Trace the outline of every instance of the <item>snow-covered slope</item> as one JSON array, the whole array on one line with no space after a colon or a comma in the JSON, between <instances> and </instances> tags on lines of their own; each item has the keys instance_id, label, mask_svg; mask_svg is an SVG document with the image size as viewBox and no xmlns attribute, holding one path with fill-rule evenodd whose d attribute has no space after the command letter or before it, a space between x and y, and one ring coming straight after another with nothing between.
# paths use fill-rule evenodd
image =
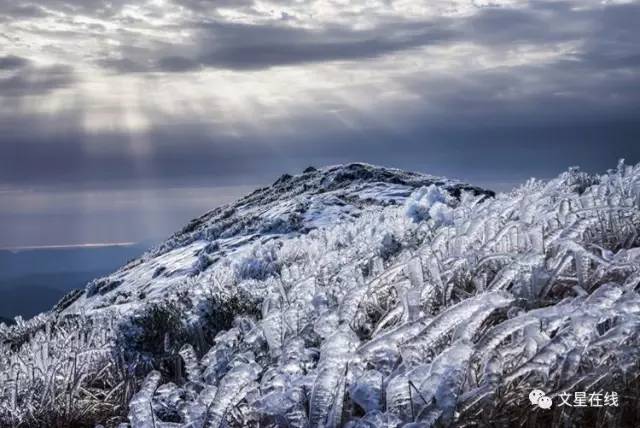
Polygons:
<instances>
[{"instance_id":1,"label":"snow-covered slope","mask_svg":"<svg viewBox=\"0 0 640 428\"><path fill-rule=\"evenodd\" d=\"M453 198L458 197L464 190L477 195L493 196L493 192L452 180L416 173L358 163L318 169L310 167L298 176L283 175L271 186L258 189L235 203L218 208L192 221L181 231L139 259L133 261L110 276L96 280L88 285L85 293L74 292L61 302L56 309L66 313L83 312L117 305L122 310L127 310L143 301L165 298L187 279L215 269L217 264L242 259L255 246L277 239L285 239L304 234L319 227L331 226L360 217L364 212L378 210L385 206L402 205L416 188L435 185Z\"/></svg>"},{"instance_id":2,"label":"snow-covered slope","mask_svg":"<svg viewBox=\"0 0 640 428\"><path fill-rule=\"evenodd\" d=\"M275 185L200 218L147 255L69 297L51 313L0 331L0 425L73 426L97 421L114 425L125 412L132 427L319 427L540 426L638 426L640 366L640 166L620 165L604 175L588 175L574 168L548 182L531 180L509 193L487 198L487 192L455 182L357 164L309 172L295 177L284 176ZM576 392L609 394L608 405L586 409L559 407L560 399ZM554 402L551 410L531 407L528 394L538 387ZM617 393L617 406L612 405L611 393Z\"/></svg>"}]
</instances>

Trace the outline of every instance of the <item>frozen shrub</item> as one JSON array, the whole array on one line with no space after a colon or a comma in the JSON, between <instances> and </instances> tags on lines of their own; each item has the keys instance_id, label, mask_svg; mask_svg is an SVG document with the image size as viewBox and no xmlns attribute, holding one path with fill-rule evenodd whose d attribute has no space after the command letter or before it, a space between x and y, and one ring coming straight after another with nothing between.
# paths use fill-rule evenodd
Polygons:
<instances>
[{"instance_id":1,"label":"frozen shrub","mask_svg":"<svg viewBox=\"0 0 640 428\"><path fill-rule=\"evenodd\" d=\"M202 324L208 340L212 340L221 331L227 330L231 328L236 317L245 316L256 318L260 317L261 313L261 301L239 287L229 293L222 290L213 290L208 296L206 301L201 304L200 311L204 314Z\"/></svg>"},{"instance_id":2,"label":"frozen shrub","mask_svg":"<svg viewBox=\"0 0 640 428\"><path fill-rule=\"evenodd\" d=\"M249 280L265 280L270 277L277 276L280 270L280 264L278 263L277 248L272 244L268 244L264 246L255 246L250 255L244 257L235 264L236 277L238 281Z\"/></svg>"},{"instance_id":3,"label":"frozen shrub","mask_svg":"<svg viewBox=\"0 0 640 428\"><path fill-rule=\"evenodd\" d=\"M205 253L198 255L198 258L192 267L192 270L189 275L191 276L195 276L206 270L212 263L211 257Z\"/></svg>"},{"instance_id":4,"label":"frozen shrub","mask_svg":"<svg viewBox=\"0 0 640 428\"><path fill-rule=\"evenodd\" d=\"M55 312L60 312L67 308L74 302L80 298L85 293L85 289L76 289L69 292L62 297L59 301L51 310Z\"/></svg>"},{"instance_id":5,"label":"frozen shrub","mask_svg":"<svg viewBox=\"0 0 640 428\"><path fill-rule=\"evenodd\" d=\"M141 314L134 316L129 323L125 323L121 325L122 342L127 349L154 357L164 355L172 349L179 349L186 339L186 333L181 314L180 306L173 301L150 304Z\"/></svg>"},{"instance_id":6,"label":"frozen shrub","mask_svg":"<svg viewBox=\"0 0 640 428\"><path fill-rule=\"evenodd\" d=\"M453 209L441 202L436 202L429 208L429 216L434 222L436 226L443 225L449 225L453 224Z\"/></svg>"},{"instance_id":7,"label":"frozen shrub","mask_svg":"<svg viewBox=\"0 0 640 428\"><path fill-rule=\"evenodd\" d=\"M16 318L16 324L8 329L0 327L0 368L13 360L11 371L0 370L0 426L29 427L76 427L93 426L100 421L111 427L126 416L123 405L129 398L127 390L135 388L135 381L128 375L121 359L117 358L105 345L113 339L113 324L111 320L78 316L59 317L54 320L40 315L27 322ZM30 338L9 352L10 342L27 333Z\"/></svg>"},{"instance_id":8,"label":"frozen shrub","mask_svg":"<svg viewBox=\"0 0 640 428\"><path fill-rule=\"evenodd\" d=\"M394 235L390 233L386 233L383 237L380 243L379 250L380 257L385 261L398 254L402 250L402 245Z\"/></svg>"},{"instance_id":9,"label":"frozen shrub","mask_svg":"<svg viewBox=\"0 0 640 428\"><path fill-rule=\"evenodd\" d=\"M415 222L420 222L436 216L440 220L447 219L448 216L445 213L447 198L446 194L438 186L432 185L428 187L423 187L412 193L405 203L405 211L407 216Z\"/></svg>"},{"instance_id":10,"label":"frozen shrub","mask_svg":"<svg viewBox=\"0 0 640 428\"><path fill-rule=\"evenodd\" d=\"M101 294L103 295L115 289L121 285L122 281L118 280L114 280L107 277L93 280L86 285L86 294L88 298L97 294Z\"/></svg>"},{"instance_id":11,"label":"frozen shrub","mask_svg":"<svg viewBox=\"0 0 640 428\"><path fill-rule=\"evenodd\" d=\"M248 257L242 260L237 266L236 270L238 279L241 280L263 280L275 274L274 265L271 263L265 260Z\"/></svg>"}]
</instances>

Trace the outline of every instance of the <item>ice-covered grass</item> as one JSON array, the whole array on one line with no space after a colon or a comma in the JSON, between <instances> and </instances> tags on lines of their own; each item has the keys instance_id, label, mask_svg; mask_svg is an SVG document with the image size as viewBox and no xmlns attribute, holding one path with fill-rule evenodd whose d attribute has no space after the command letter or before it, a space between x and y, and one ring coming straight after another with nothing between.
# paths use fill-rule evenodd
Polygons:
<instances>
[{"instance_id":1,"label":"ice-covered grass","mask_svg":"<svg viewBox=\"0 0 640 428\"><path fill-rule=\"evenodd\" d=\"M141 266L186 250L189 265L206 253L198 268L160 293L162 273L148 279L155 299L103 307L87 305L93 310L80 318L70 312L0 329L0 386L0 419L16 425L37 419L44 404L64 415L65 397L122 412L121 403L131 398L131 383L141 383L142 366L150 371L129 405L129 422L136 427L184 426L197 427L245 426L348 427L453 426L493 423L508 426L539 423L593 426L600 424L637 426L640 346L640 166L621 165L604 175L592 176L573 169L548 182L532 180L512 192L491 198L463 191L458 196L426 186L403 198L403 205L375 205L357 211L358 215L304 234L286 233L267 239L254 239L221 255L219 238L207 244L207 220L194 227L201 231L188 240L176 235L172 243L143 261ZM112 384L102 380L111 367L97 356L128 323L125 308L138 314L167 299L179 306L186 332L181 343L167 343L162 360L139 362L129 357ZM566 391L616 391L620 396L619 407L532 409L527 397L532 388L543 389L553 400ZM217 305L229 305L224 322L212 322L207 304L213 294ZM79 351L93 356L80 370L68 364ZM239 295L259 305L260 311L249 310L238 302ZM165 360L182 361L177 370L166 371ZM114 313L122 317L119 329L98 327L115 323ZM73 320L82 326L70 333L62 328ZM68 334L80 336L71 348L64 343ZM40 391L59 390L54 401ZM103 331L104 338L96 339L96 330ZM89 373L80 379L74 373Z\"/></svg>"}]
</instances>

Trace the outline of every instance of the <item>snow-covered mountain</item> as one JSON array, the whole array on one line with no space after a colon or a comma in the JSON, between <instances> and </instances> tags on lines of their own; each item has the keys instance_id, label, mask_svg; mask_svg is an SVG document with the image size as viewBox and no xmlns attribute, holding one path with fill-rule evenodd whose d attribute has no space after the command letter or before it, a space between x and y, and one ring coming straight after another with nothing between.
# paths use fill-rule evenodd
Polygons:
<instances>
[{"instance_id":1,"label":"snow-covered mountain","mask_svg":"<svg viewBox=\"0 0 640 428\"><path fill-rule=\"evenodd\" d=\"M298 176L283 175L271 186L258 189L235 203L218 208L192 221L182 230L143 257L133 261L110 276L96 280L89 284L85 292L73 292L55 309L69 313L85 311L117 305L126 310L142 301L162 299L175 292L177 287L188 279L214 269L218 263L227 263L247 257L251 250L270 241L303 235L312 230L354 220L367 212L373 212L387 206L402 205L415 189L435 185L453 199L466 191L476 195L494 196L493 192L448 179L394 169L376 167L359 162L348 165L318 169L311 167Z\"/></svg>"},{"instance_id":2,"label":"snow-covered mountain","mask_svg":"<svg viewBox=\"0 0 640 428\"><path fill-rule=\"evenodd\" d=\"M67 296L49 313L0 329L0 426L90 426L98 421L112 427L126 419L132 427L398 427L519 425L580 426L637 426L638 389L640 382L640 166L620 165L603 175L589 175L574 168L548 182L531 180L508 194L496 194L455 181L361 164L307 170L298 176L283 176L273 185L201 217L143 257ZM610 394L595 408L577 408L558 405L575 392ZM528 394L536 387L554 402L551 410L531 406Z\"/></svg>"}]
</instances>

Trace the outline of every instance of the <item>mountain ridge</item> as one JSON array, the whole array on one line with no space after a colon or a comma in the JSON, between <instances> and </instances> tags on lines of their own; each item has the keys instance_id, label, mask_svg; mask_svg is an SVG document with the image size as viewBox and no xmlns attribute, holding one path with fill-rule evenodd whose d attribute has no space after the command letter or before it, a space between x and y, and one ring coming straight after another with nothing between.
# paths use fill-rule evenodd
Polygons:
<instances>
[{"instance_id":1,"label":"mountain ridge","mask_svg":"<svg viewBox=\"0 0 640 428\"><path fill-rule=\"evenodd\" d=\"M283 174L270 186L258 188L234 203L217 208L189 222L183 229L172 236L174 238L197 231L200 226L206 225L207 221L218 216L224 219L234 215L230 210L234 210L245 205L270 203L278 199L295 197L305 193L312 195L317 195L346 188L350 185L362 183L385 183L393 185L403 186L404 190L433 184L444 188L455 196L459 196L460 192L465 190L471 191L475 194L484 193L488 196L494 196L495 192L454 180L422 173L404 171L399 169L382 167L364 163L351 163L343 165L334 165L321 168L309 167L304 170L302 174L295 175ZM150 252L155 255L162 251L165 245L161 244ZM397 196L402 200L410 195L402 193ZM393 203L394 199L390 197L387 201Z\"/></svg>"},{"instance_id":2,"label":"mountain ridge","mask_svg":"<svg viewBox=\"0 0 640 428\"><path fill-rule=\"evenodd\" d=\"M401 205L415 189L433 185L439 187L453 198L458 198L462 192L493 197L495 193L460 181L419 173L361 163L351 163L320 168L308 167L299 175L282 174L271 186L259 188L235 202L212 210L193 220L168 239L107 277L94 280L87 285L84 296L76 291L65 297L61 305L57 305L56 310L70 312L79 306L73 303L80 298L80 308L85 309L89 298L104 296L111 299L108 304L98 303L103 307L116 303L123 304L125 297L114 297L114 293L125 288L129 278L135 277L134 290L126 290L130 294L149 296L147 284L142 284L138 277L143 276L150 281L168 279L167 288L187 277L196 275L238 248L254 242L307 233L319 227L331 225L356 218L368 208ZM163 257L172 251L182 258L179 270L174 257L165 262ZM182 248L191 248L187 253L176 251ZM152 263L153 267L145 270L144 265ZM172 264L172 269L167 269L168 262Z\"/></svg>"}]
</instances>

